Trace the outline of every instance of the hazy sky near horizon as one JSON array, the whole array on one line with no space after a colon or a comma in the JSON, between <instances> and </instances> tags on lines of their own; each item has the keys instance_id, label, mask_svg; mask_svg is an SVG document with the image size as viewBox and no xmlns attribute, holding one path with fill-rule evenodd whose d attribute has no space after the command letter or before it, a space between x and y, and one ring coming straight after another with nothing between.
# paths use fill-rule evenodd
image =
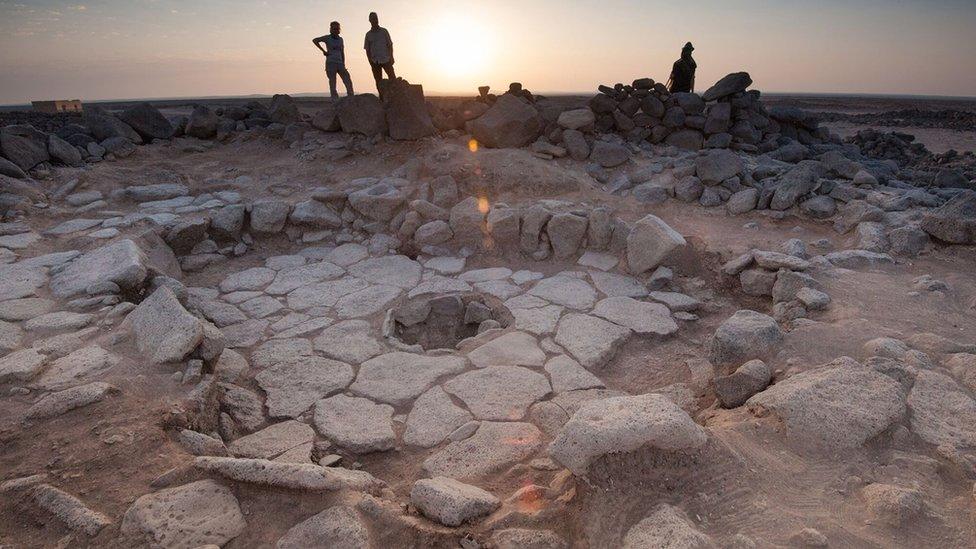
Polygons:
<instances>
[{"instance_id":1,"label":"hazy sky near horizon","mask_svg":"<svg viewBox=\"0 0 976 549\"><path fill-rule=\"evenodd\" d=\"M110 99L319 92L327 91L322 55L311 45L311 38L328 33L329 20L342 22L347 61L357 92L376 92L362 48L368 11L376 11L394 39L397 73L431 92L474 94L482 83L499 89L516 80L535 92L590 92L600 83L628 82L643 75L664 81L684 42L693 41L698 68L698 92L729 72L750 71L757 89L773 92L877 93L976 96L976 0L700 0L695 3L651 0L507 0L477 1L231 0L0 0L0 105L40 99Z\"/></svg>"}]
</instances>

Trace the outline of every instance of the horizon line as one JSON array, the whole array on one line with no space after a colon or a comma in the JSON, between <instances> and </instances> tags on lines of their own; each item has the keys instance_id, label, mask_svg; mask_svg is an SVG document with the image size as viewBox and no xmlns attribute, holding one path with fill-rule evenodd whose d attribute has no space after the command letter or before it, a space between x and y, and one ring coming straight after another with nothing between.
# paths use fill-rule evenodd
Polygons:
<instances>
[{"instance_id":1,"label":"horizon line","mask_svg":"<svg viewBox=\"0 0 976 549\"><path fill-rule=\"evenodd\" d=\"M84 99L70 98L29 100L24 103L14 103L0 104L0 108L23 107L32 107L32 101L51 101L79 100L83 103L113 103L179 101L260 98L269 98L277 94L261 93L242 94L191 96L177 96L163 97ZM793 91L761 91L762 95L785 96L832 97L908 98L946 100L976 100L976 96L965 96L930 94L906 94L886 92L815 92ZM598 95L598 91L544 91L532 94L553 97L564 97ZM424 91L425 97L477 97L476 92L469 95L455 92ZM283 95L299 98L328 98L329 94L325 92L296 92Z\"/></svg>"}]
</instances>

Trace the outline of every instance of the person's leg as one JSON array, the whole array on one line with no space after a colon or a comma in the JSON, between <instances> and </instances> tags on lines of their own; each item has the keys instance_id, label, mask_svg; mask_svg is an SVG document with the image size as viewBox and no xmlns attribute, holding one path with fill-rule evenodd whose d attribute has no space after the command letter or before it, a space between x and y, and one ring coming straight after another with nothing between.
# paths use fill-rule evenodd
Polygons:
<instances>
[{"instance_id":1,"label":"person's leg","mask_svg":"<svg viewBox=\"0 0 976 549\"><path fill-rule=\"evenodd\" d=\"M338 68L336 65L326 64L326 69L330 90L330 95L333 102L337 100L338 93L336 86L336 77Z\"/></svg>"},{"instance_id":2,"label":"person's leg","mask_svg":"<svg viewBox=\"0 0 976 549\"><path fill-rule=\"evenodd\" d=\"M385 71L388 77L391 81L396 79L393 63L388 63L382 66Z\"/></svg>"},{"instance_id":3,"label":"person's leg","mask_svg":"<svg viewBox=\"0 0 976 549\"><path fill-rule=\"evenodd\" d=\"M347 69L344 67L340 70L339 74L341 77L348 97L355 95L351 79L350 74Z\"/></svg>"},{"instance_id":4,"label":"person's leg","mask_svg":"<svg viewBox=\"0 0 976 549\"><path fill-rule=\"evenodd\" d=\"M381 65L377 64L370 63L371 68L372 72L376 85L378 93L380 89L380 82L382 79L382 69Z\"/></svg>"}]
</instances>

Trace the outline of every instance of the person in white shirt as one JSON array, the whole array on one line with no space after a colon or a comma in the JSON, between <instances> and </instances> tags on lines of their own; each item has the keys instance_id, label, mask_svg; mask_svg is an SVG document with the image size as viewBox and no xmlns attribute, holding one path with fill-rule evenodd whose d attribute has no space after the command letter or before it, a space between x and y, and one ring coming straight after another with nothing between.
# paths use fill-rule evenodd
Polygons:
<instances>
[{"instance_id":1,"label":"person in white shirt","mask_svg":"<svg viewBox=\"0 0 976 549\"><path fill-rule=\"evenodd\" d=\"M396 79L394 68L393 45L389 32L384 28L379 26L377 13L373 12L369 14L371 29L366 33L364 47L379 92L382 97L381 81L384 70L390 81Z\"/></svg>"},{"instance_id":2,"label":"person in white shirt","mask_svg":"<svg viewBox=\"0 0 976 549\"><path fill-rule=\"evenodd\" d=\"M354 95L353 86L350 75L345 65L344 43L340 35L341 28L338 22L332 21L330 25L330 34L313 39L313 44L322 52L326 59L325 68L329 82L331 98L336 101L338 94L336 84L337 75L341 77L348 97ZM321 47L324 42L325 48Z\"/></svg>"}]
</instances>

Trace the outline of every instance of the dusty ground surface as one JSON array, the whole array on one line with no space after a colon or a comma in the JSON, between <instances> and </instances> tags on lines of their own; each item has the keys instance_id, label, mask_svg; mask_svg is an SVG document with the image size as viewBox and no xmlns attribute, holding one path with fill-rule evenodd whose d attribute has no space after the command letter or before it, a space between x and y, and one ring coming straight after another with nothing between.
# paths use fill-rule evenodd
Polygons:
<instances>
[{"instance_id":1,"label":"dusty ground surface","mask_svg":"<svg viewBox=\"0 0 976 549\"><path fill-rule=\"evenodd\" d=\"M745 547L737 534L753 539L759 547L793 546L797 531L813 527L828 538L832 547L963 547L976 545L972 483L953 462L910 433L908 416L861 447L830 453L799 451L789 443L780 424L751 415L745 408L722 409L708 390L691 403L691 416L710 431L709 450L693 460L641 455L605 460L592 480L576 480L575 488L548 496L511 496L526 485L548 486L560 472L530 467L527 458L509 469L471 481L507 503L486 520L452 531L417 518L416 528L370 520L374 546L455 546L464 535L487 544L492 531L505 526L552 529L575 547L616 547L631 527L661 501L681 507L695 526L723 546ZM37 398L36 391L18 393L16 383L4 383L0 405L0 480L47 472L49 481L113 520L94 538L71 532L61 522L12 497L0 498L0 547L46 547L129 546L118 536L122 517L137 498L154 491L153 479L193 458L174 436L172 411L192 387L173 378L184 365L150 365L115 324L101 324L92 338L123 359L101 378L121 390L110 398L53 418L24 425L18 419ZM670 288L699 298L705 305L670 338L632 337L605 366L593 372L610 389L638 395L693 380L687 362L707 356L708 340L720 324L740 308L770 313L769 298L750 297L718 272L725 261L751 249L778 250L783 242L796 237L810 244L825 238L836 251L855 247L854 234L840 235L827 223L791 216L779 220L755 211L738 216L672 200L656 206L605 193L596 184L569 194L521 188L516 173L504 171L505 160L493 160L496 170L487 175L488 201L527 205L547 197L609 207L622 219L632 222L652 212L688 239L688 249L665 263L675 271ZM976 249L936 245L920 256L880 267L855 270L835 269L817 276L831 297L831 306L802 323L785 326L785 342L767 361L778 380L845 356L866 360L865 342L880 337L904 339L926 332L971 345L976 339ZM338 161L303 156L280 141L261 138L218 144L201 152L186 152L179 143L144 146L129 158L80 170L58 169L44 185L51 190L74 178L81 180L77 190L110 192L129 185L180 181L194 194L239 191L244 202L282 196L292 203L307 198L315 187L331 187L359 177L381 177L449 142L466 148L466 138L428 138L417 143L382 143ZM269 547L297 523L333 505L361 498L349 493L309 493L229 482L248 526L224 547ZM343 466L363 470L386 482L396 507L408 501L412 483L422 475L421 462L445 446L423 449L398 443L395 450L360 455L334 446ZM283 234L257 239L244 255L184 275L186 287L215 288L229 274L264 265L266 259L335 244L331 242L292 242ZM925 498L921 515L895 526L879 521L865 506L861 488L871 483L891 483L918 489ZM565 270L588 270L571 260L533 261L517 254L477 254L467 260L465 271L495 266L554 275ZM915 134L932 150L976 150L972 134L952 130L897 128ZM98 243L80 234L49 238L17 252L22 259L73 248L85 251ZM25 220L37 234L79 215L61 203ZM587 178L583 163L561 158L550 162L551 175L570 174ZM947 291L915 292L912 281L924 274L947 283ZM861 112L896 106L835 100L821 106ZM401 435L410 406L395 406L395 431ZM378 335L386 311L365 317ZM541 448L531 456L544 458L552 435L544 433ZM130 202L107 208L125 213L139 209ZM235 347L247 358L261 343ZM928 358L939 365L947 357L933 350ZM199 472L188 472L185 480L207 478ZM303 110L315 111L315 102L302 103ZM858 129L837 123L839 133ZM28 333L25 347L41 337ZM661 160L648 152L641 162ZM241 383L260 393L250 378ZM274 313L271 320L285 316L287 309ZM474 190L461 184L462 197Z\"/></svg>"}]
</instances>

